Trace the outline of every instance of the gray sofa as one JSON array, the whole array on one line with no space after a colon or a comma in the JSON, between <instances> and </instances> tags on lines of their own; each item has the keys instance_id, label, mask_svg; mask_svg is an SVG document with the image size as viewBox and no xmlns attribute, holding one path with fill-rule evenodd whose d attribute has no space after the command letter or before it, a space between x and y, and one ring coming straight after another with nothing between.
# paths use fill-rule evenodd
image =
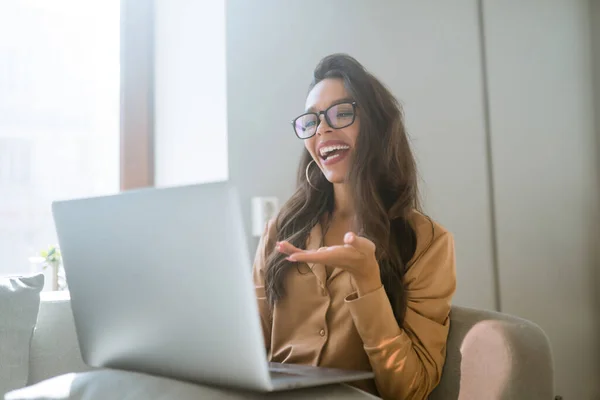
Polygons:
<instances>
[{"instance_id":1,"label":"gray sofa","mask_svg":"<svg viewBox=\"0 0 600 400\"><path fill-rule=\"evenodd\" d=\"M550 400L554 398L553 363L548 339L539 327L525 320L502 314L453 306L451 317L451 327L446 362L441 382L430 398L436 400L472 399L477 400L511 399ZM128 374L114 371L98 371L82 373L89 370L81 360L67 292L42 292L38 319L30 350L28 387L8 393L6 399L59 399L74 398L56 396L36 397L31 394L34 387L39 394L57 386L56 377L53 386L47 384L52 378L64 374L78 372L83 374L71 375L66 384L71 386L71 393L82 392L90 389L90 379L96 379L94 391L106 390L99 386L109 385L114 374ZM307 392L305 398L359 398L359 393L347 392L348 388L339 387ZM255 398L246 394L236 395L215 389L205 388L205 398ZM158 378L129 373L139 385L153 385ZM189 390L197 394L197 389L186 384L185 390ZM81 399L91 399L97 397L80 395ZM300 398L301 392L287 398ZM165 380L157 386L164 387Z\"/></svg>"}]
</instances>

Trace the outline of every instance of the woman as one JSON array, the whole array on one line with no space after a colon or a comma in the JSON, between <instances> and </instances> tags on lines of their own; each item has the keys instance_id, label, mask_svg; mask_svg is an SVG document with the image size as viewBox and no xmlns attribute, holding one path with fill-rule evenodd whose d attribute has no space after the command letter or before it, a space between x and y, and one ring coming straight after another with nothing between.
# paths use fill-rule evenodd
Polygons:
<instances>
[{"instance_id":1,"label":"woman","mask_svg":"<svg viewBox=\"0 0 600 400\"><path fill-rule=\"evenodd\" d=\"M416 165L405 130L400 106L391 93L353 58L338 54L325 57L316 68L306 103L306 112L293 120L294 131L305 147L299 169L297 190L282 208L276 219L270 222L259 246L253 272L268 357L271 361L358 370L373 370L375 380L354 383L358 387L387 399L425 399L439 382L445 357L451 299L456 287L453 239L445 229L418 211Z\"/></svg>"}]
</instances>

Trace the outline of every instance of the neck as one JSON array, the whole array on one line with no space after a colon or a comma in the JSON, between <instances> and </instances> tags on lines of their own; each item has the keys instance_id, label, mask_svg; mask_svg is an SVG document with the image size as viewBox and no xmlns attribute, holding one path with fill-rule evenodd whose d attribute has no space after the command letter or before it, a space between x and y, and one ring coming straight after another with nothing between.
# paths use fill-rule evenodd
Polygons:
<instances>
[{"instance_id":1,"label":"neck","mask_svg":"<svg viewBox=\"0 0 600 400\"><path fill-rule=\"evenodd\" d=\"M335 217L340 218L345 218L353 216L354 212L353 201L352 203L349 187L347 184L339 183L334 185L334 212Z\"/></svg>"}]
</instances>

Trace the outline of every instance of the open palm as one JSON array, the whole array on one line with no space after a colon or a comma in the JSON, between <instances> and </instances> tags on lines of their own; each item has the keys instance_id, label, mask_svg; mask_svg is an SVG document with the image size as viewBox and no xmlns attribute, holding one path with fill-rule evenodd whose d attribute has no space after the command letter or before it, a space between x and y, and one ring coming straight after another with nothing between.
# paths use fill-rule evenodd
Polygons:
<instances>
[{"instance_id":1,"label":"open palm","mask_svg":"<svg viewBox=\"0 0 600 400\"><path fill-rule=\"evenodd\" d=\"M379 266L376 259L375 253L376 247L373 242L352 232L348 232L344 237L344 244L319 248L315 250L302 250L285 241L277 243L277 250L282 253L288 255L287 260L294 262L322 264L340 268L346 270L354 277L356 281L369 281L371 282L379 280Z\"/></svg>"}]
</instances>

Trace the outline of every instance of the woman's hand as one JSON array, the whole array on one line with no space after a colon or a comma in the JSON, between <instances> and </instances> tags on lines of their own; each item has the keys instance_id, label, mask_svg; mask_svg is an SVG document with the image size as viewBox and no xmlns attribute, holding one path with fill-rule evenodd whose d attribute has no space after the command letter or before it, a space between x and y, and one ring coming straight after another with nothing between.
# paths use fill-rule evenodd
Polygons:
<instances>
[{"instance_id":1,"label":"woman's hand","mask_svg":"<svg viewBox=\"0 0 600 400\"><path fill-rule=\"evenodd\" d=\"M348 232L344 237L344 245L339 245L327 247L322 247L317 250L305 250L299 249L286 241L278 242L276 247L279 252L288 255L287 260L294 262L309 263L317 263L340 268L350 273L353 278L358 291L359 296L367 294L381 287L382 286L379 267L375 254L376 245L373 242L352 232Z\"/></svg>"}]
</instances>

